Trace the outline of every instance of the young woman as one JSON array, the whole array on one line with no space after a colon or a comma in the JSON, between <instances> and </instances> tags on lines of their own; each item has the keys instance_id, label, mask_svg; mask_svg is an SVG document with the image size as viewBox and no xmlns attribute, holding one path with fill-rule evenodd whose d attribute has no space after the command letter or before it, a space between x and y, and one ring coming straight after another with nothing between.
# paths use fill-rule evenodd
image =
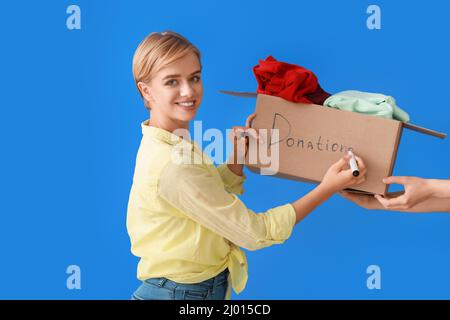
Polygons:
<instances>
[{"instance_id":1,"label":"young woman","mask_svg":"<svg viewBox=\"0 0 450 320\"><path fill-rule=\"evenodd\" d=\"M247 260L240 246L252 251L283 242L289 237L294 226L336 191L364 182L365 166L358 157L362 175L356 179L348 168L348 158L343 158L329 168L321 183L307 195L294 201L257 214L246 206L237 196L242 194L245 177L242 164L232 163L222 164L216 167L195 143L176 133L181 129L187 130L201 103L203 91L199 50L179 34L173 32L151 33L138 46L133 59L133 73L136 84L146 107L150 112L150 118L141 124L143 135L137 156L134 176L128 204L127 227L130 236L132 253L140 258L136 274L143 284L133 293L133 299L229 299L231 286L237 294L244 289L247 281ZM191 150L196 163L178 162L179 150ZM249 131L250 117L247 121L247 126L234 128ZM238 135L233 133L230 138L236 143Z\"/></svg>"},{"instance_id":2,"label":"young woman","mask_svg":"<svg viewBox=\"0 0 450 320\"><path fill-rule=\"evenodd\" d=\"M342 196L364 208L371 209L411 212L450 212L450 180L430 179L425 179L417 177L399 176L398 177L391 176L382 181L387 184L402 184L404 187L404 193L400 196L389 198L380 195L370 196L353 194L342 192Z\"/></svg>"}]
</instances>

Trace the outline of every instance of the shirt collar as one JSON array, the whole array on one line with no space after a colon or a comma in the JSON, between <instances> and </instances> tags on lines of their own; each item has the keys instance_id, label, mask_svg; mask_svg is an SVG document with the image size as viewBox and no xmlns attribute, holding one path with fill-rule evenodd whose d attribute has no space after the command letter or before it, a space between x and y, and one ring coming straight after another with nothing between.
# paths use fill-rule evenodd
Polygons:
<instances>
[{"instance_id":1,"label":"shirt collar","mask_svg":"<svg viewBox=\"0 0 450 320\"><path fill-rule=\"evenodd\" d=\"M199 154L203 154L203 152L198 145L194 140L184 139L179 136L172 133L164 129L149 125L149 118L141 123L142 133L145 136L149 136L169 144L171 145L175 145L179 143L187 144L189 146Z\"/></svg>"},{"instance_id":2,"label":"shirt collar","mask_svg":"<svg viewBox=\"0 0 450 320\"><path fill-rule=\"evenodd\" d=\"M167 143L173 145L177 144L184 140L181 137L174 134L164 129L149 125L149 118L141 123L142 133L145 136L150 136ZM190 141L186 141L189 142L190 144Z\"/></svg>"}]
</instances>

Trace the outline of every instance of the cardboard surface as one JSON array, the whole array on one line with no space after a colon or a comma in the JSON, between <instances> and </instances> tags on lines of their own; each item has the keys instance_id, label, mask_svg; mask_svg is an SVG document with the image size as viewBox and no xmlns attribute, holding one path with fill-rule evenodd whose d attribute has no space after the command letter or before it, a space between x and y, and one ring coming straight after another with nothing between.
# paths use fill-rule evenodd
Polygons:
<instances>
[{"instance_id":1,"label":"cardboard surface","mask_svg":"<svg viewBox=\"0 0 450 320\"><path fill-rule=\"evenodd\" d=\"M404 128L432 136L442 139L445 139L448 135L445 133L433 130L408 122L409 123L401 123ZM256 98L258 94L255 92L243 92L224 90L220 90L219 92L229 95L240 97L251 98Z\"/></svg>"},{"instance_id":2,"label":"cardboard surface","mask_svg":"<svg viewBox=\"0 0 450 320\"><path fill-rule=\"evenodd\" d=\"M277 97L259 94L257 98L256 107L256 117L253 123L253 129L279 129L279 138L277 142L269 138L268 147L272 144L279 143L279 169L276 175L283 178L312 182L320 182L328 168L341 157L351 148L355 154L364 159L368 169L365 182L354 189L368 193L386 194L387 186L382 182L382 178L391 175L395 161L397 150L403 127L401 122L377 117L373 117L351 112L338 110L317 105L293 103ZM245 164L249 169L258 173L263 166L259 161L255 164Z\"/></svg>"}]
</instances>

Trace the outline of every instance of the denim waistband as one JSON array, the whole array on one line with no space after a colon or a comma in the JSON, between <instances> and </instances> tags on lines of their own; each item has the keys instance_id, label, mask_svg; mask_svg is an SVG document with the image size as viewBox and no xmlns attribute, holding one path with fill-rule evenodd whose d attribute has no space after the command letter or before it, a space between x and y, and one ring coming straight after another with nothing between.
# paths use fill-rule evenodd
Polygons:
<instances>
[{"instance_id":1,"label":"denim waistband","mask_svg":"<svg viewBox=\"0 0 450 320\"><path fill-rule=\"evenodd\" d=\"M223 284L223 283L227 281L229 273L229 269L226 269L220 273L216 276L207 280L197 283L191 285L197 285L204 286L210 288L216 287ZM190 284L186 284L178 283L163 277L160 278L151 278L144 281L144 282L154 284L160 287L176 287L180 285L184 285L185 286Z\"/></svg>"}]
</instances>

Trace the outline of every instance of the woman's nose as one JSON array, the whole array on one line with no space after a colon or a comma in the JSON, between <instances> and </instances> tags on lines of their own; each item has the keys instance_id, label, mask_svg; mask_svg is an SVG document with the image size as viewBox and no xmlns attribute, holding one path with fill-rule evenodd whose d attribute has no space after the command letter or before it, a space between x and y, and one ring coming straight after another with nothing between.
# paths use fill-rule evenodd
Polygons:
<instances>
[{"instance_id":1,"label":"woman's nose","mask_svg":"<svg viewBox=\"0 0 450 320\"><path fill-rule=\"evenodd\" d=\"M180 88L180 96L186 97L190 97L194 95L195 90L194 89L189 83L190 82L183 82L183 83Z\"/></svg>"}]
</instances>

